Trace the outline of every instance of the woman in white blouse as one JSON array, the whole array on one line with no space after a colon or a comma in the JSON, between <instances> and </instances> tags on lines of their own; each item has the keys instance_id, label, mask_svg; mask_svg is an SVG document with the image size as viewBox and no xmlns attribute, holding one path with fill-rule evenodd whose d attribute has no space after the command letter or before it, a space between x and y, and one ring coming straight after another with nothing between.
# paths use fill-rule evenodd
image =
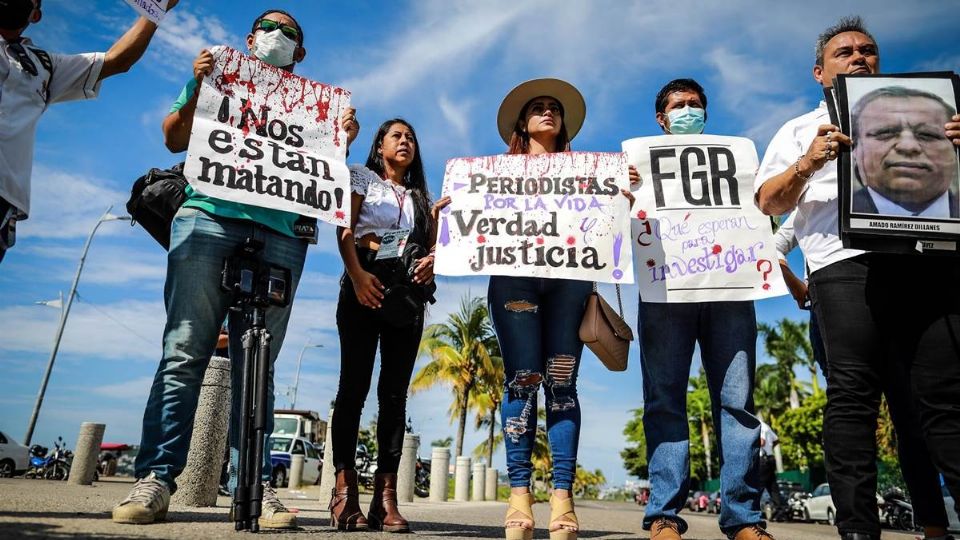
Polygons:
<instances>
[{"instance_id":1,"label":"woman in white blouse","mask_svg":"<svg viewBox=\"0 0 960 540\"><path fill-rule=\"evenodd\" d=\"M336 475L335 493L330 503L331 525L341 530L360 530L370 528L391 532L409 532L409 525L397 509L396 482L405 428L407 391L423 329L423 305L406 317L388 316L383 307L386 286L385 269L399 269L405 276L404 255L417 245L425 248L424 254L413 263L412 288L432 286L436 213L431 210L419 145L413 127L403 119L391 119L381 125L373 141L365 167L351 166L351 228L338 228L339 249L345 265L337 311L337 319L341 348L341 370L332 431L333 458ZM379 450L374 495L366 519L359 506L354 459L361 413L370 385L378 344L381 352L381 371L377 391L379 402L377 441Z\"/></svg>"}]
</instances>

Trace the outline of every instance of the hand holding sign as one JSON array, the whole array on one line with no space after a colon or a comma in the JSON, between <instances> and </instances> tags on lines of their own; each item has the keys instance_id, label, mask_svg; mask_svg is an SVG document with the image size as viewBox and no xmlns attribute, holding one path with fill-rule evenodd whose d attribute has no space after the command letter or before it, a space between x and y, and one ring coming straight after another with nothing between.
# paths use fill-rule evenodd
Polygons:
<instances>
[{"instance_id":1,"label":"hand holding sign","mask_svg":"<svg viewBox=\"0 0 960 540\"><path fill-rule=\"evenodd\" d=\"M633 248L641 295L646 302L689 302L756 299L786 293L776 261L774 242L768 218L762 215L753 203L752 186L757 163L756 151L749 139L703 135L671 135L633 139L622 142L639 176L646 179L634 193L637 199L633 209Z\"/></svg>"},{"instance_id":2,"label":"hand holding sign","mask_svg":"<svg viewBox=\"0 0 960 540\"><path fill-rule=\"evenodd\" d=\"M132 6L141 16L145 17L154 23L158 25L164 17L167 12L177 5L180 0L126 0L128 4Z\"/></svg>"}]
</instances>

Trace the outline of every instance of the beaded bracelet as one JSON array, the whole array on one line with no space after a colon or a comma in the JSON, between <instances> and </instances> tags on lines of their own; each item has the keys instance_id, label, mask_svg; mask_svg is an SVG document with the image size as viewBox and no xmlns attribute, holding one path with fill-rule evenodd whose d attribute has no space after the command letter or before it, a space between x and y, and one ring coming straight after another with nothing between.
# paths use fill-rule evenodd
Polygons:
<instances>
[{"instance_id":1,"label":"beaded bracelet","mask_svg":"<svg viewBox=\"0 0 960 540\"><path fill-rule=\"evenodd\" d=\"M814 173L812 171L809 176L805 176L800 172L799 167L800 160L803 159L801 155L796 161L794 165L795 172L798 177L805 181L809 181L812 177Z\"/></svg>"}]
</instances>

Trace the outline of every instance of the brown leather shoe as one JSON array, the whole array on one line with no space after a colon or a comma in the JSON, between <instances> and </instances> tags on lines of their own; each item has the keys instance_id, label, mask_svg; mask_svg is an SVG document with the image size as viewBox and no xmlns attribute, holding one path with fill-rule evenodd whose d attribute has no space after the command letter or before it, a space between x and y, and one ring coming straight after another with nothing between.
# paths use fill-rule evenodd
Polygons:
<instances>
[{"instance_id":1,"label":"brown leather shoe","mask_svg":"<svg viewBox=\"0 0 960 540\"><path fill-rule=\"evenodd\" d=\"M740 529L733 538L733 540L775 540L773 536L757 523Z\"/></svg>"},{"instance_id":2,"label":"brown leather shoe","mask_svg":"<svg viewBox=\"0 0 960 540\"><path fill-rule=\"evenodd\" d=\"M393 473L377 473L375 477L373 498L368 513L370 529L396 533L410 533L409 522L399 513L397 499L397 475Z\"/></svg>"},{"instance_id":3,"label":"brown leather shoe","mask_svg":"<svg viewBox=\"0 0 960 540\"><path fill-rule=\"evenodd\" d=\"M661 517L654 521L651 526L650 533L651 540L683 540L679 531L679 525L674 521L665 517Z\"/></svg>"},{"instance_id":4,"label":"brown leather shoe","mask_svg":"<svg viewBox=\"0 0 960 540\"><path fill-rule=\"evenodd\" d=\"M368 523L361 510L359 503L359 497L356 471L344 469L336 472L336 482L329 505L330 517L330 526L342 531L359 531L368 529Z\"/></svg>"}]
</instances>

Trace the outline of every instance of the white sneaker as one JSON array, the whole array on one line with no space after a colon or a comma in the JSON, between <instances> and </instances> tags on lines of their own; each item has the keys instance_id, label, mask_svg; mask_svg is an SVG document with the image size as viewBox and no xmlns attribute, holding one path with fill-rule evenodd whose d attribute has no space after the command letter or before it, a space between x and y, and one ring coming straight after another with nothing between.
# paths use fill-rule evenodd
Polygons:
<instances>
[{"instance_id":1,"label":"white sneaker","mask_svg":"<svg viewBox=\"0 0 960 540\"><path fill-rule=\"evenodd\" d=\"M279 500L277 496L276 491L268 482L263 482L263 494L261 504L261 515L258 520L259 525L263 528L282 529L293 529L297 528L296 515L290 512ZM234 510L232 504L229 514L229 521L234 521Z\"/></svg>"},{"instance_id":2,"label":"white sneaker","mask_svg":"<svg viewBox=\"0 0 960 540\"><path fill-rule=\"evenodd\" d=\"M146 524L165 519L170 501L170 490L166 483L159 479L152 471L148 476L138 480L128 496L113 509L112 517L114 522L132 524Z\"/></svg>"},{"instance_id":3,"label":"white sneaker","mask_svg":"<svg viewBox=\"0 0 960 540\"><path fill-rule=\"evenodd\" d=\"M263 482L262 513L259 519L260 526L264 528L287 529L297 528L296 515L290 512L279 500L275 489L270 486L269 482Z\"/></svg>"}]
</instances>

